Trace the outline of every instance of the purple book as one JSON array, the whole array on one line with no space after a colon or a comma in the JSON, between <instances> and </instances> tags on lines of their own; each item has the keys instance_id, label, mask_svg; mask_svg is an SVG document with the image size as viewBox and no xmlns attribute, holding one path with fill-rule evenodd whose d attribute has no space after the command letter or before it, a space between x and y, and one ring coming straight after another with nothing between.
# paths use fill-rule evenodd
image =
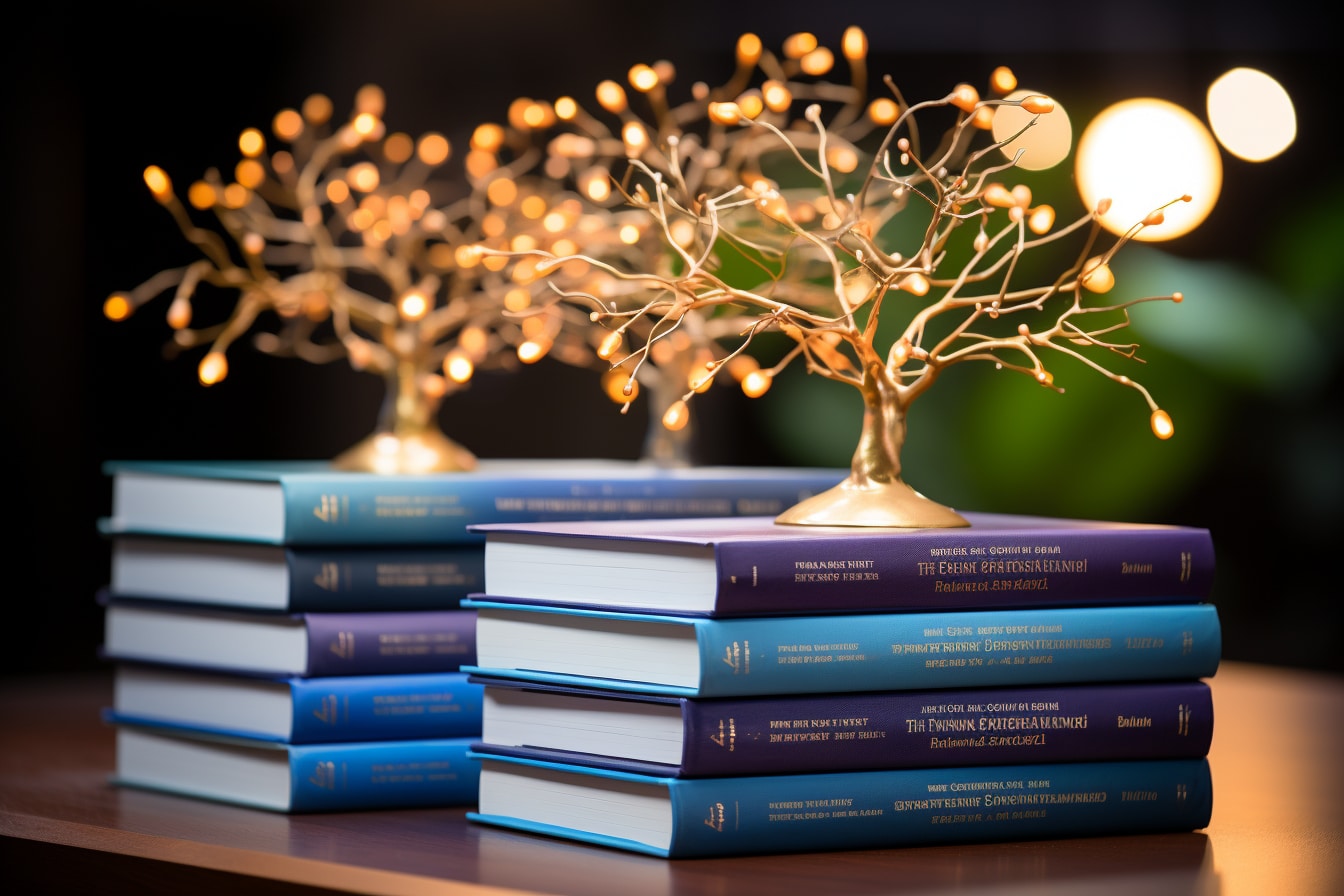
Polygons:
<instances>
[{"instance_id":1,"label":"purple book","mask_svg":"<svg viewBox=\"0 0 1344 896\"><path fill-rule=\"evenodd\" d=\"M678 615L744 616L1112 604L1194 603L1210 597L1215 559L1211 533L1205 528L966 512L969 528L894 529L781 525L766 517L482 524L471 528L485 535L485 592L490 599Z\"/></svg>"},{"instance_id":2,"label":"purple book","mask_svg":"<svg viewBox=\"0 0 1344 896\"><path fill-rule=\"evenodd\" d=\"M1203 680L801 695L770 697L703 699L608 691L472 676L470 680L484 685L481 752L671 777L700 777L1127 759L1198 758L1208 754L1214 727L1210 686Z\"/></svg>"},{"instance_id":3,"label":"purple book","mask_svg":"<svg viewBox=\"0 0 1344 896\"><path fill-rule=\"evenodd\" d=\"M255 675L337 676L456 671L476 660L475 612L465 610L283 614L206 609L194 606L114 598L105 601L105 631L101 654L107 659L177 665Z\"/></svg>"}]
</instances>

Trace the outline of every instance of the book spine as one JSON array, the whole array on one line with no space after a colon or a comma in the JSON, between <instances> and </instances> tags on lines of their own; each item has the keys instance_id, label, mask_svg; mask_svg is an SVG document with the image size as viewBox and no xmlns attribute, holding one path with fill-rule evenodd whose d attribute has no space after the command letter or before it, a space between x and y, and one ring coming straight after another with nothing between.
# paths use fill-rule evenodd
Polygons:
<instances>
[{"instance_id":1,"label":"book spine","mask_svg":"<svg viewBox=\"0 0 1344 896\"><path fill-rule=\"evenodd\" d=\"M1141 606L1110 606L925 613L693 620L699 632L701 679L699 691L686 696L731 696L822 692L1200 678L1214 674L1221 655L1221 627L1212 603Z\"/></svg>"},{"instance_id":2,"label":"book spine","mask_svg":"<svg viewBox=\"0 0 1344 896\"><path fill-rule=\"evenodd\" d=\"M720 856L751 853L877 848L960 842L1189 831L1206 827L1211 816L1212 782L1207 759L1009 765L963 769L938 768L877 772L672 780L673 836L670 857Z\"/></svg>"},{"instance_id":3,"label":"book spine","mask_svg":"<svg viewBox=\"0 0 1344 896\"><path fill-rule=\"evenodd\" d=\"M771 699L682 700L685 728L681 774L689 777L1069 761L1203 757L1209 750L1214 725L1211 689L1202 681L1147 683L869 693L844 693Z\"/></svg>"},{"instance_id":4,"label":"book spine","mask_svg":"<svg viewBox=\"0 0 1344 896\"><path fill-rule=\"evenodd\" d=\"M348 483L302 479L285 482L285 541L294 544L405 544L483 542L485 534L467 531L470 524L588 519L624 519L777 514L801 500L836 484L835 471L782 472L776 477L700 480L672 475L591 479L504 477L496 479L444 476L427 481L418 476L413 486L399 483L400 477L380 477L375 481Z\"/></svg>"},{"instance_id":5,"label":"book spine","mask_svg":"<svg viewBox=\"0 0 1344 896\"><path fill-rule=\"evenodd\" d=\"M845 610L870 609L940 610L955 607L1035 606L1089 603L1137 604L1198 601L1211 594L1215 560L1212 538L1206 530L1179 527L1136 529L1079 528L1067 533L982 533L973 528L955 531L955 544L942 535L934 546L915 533L897 539L843 538L817 540L812 546L764 541L721 544L718 555L719 588L717 614L728 615L823 611L829 604Z\"/></svg>"},{"instance_id":6,"label":"book spine","mask_svg":"<svg viewBox=\"0 0 1344 896\"><path fill-rule=\"evenodd\" d=\"M467 756L471 739L462 738L292 746L290 754L290 812L348 811L365 809L467 805L476 803L481 766Z\"/></svg>"},{"instance_id":7,"label":"book spine","mask_svg":"<svg viewBox=\"0 0 1344 896\"><path fill-rule=\"evenodd\" d=\"M328 613L311 613L304 616L308 634L308 663L306 675L314 677L460 671L461 667L475 662L475 613L468 610Z\"/></svg>"},{"instance_id":8,"label":"book spine","mask_svg":"<svg viewBox=\"0 0 1344 896\"><path fill-rule=\"evenodd\" d=\"M326 611L358 611L376 607L382 610L453 609L469 594L481 590L484 582L484 553L480 545L462 545L441 550L321 549L288 549L290 606L293 612Z\"/></svg>"},{"instance_id":9,"label":"book spine","mask_svg":"<svg viewBox=\"0 0 1344 896\"><path fill-rule=\"evenodd\" d=\"M297 679L291 682L293 717L291 741L296 744L367 740L371 741L422 738L451 738L479 736L481 730L482 686L467 681L465 672L416 675L386 675Z\"/></svg>"}]
</instances>

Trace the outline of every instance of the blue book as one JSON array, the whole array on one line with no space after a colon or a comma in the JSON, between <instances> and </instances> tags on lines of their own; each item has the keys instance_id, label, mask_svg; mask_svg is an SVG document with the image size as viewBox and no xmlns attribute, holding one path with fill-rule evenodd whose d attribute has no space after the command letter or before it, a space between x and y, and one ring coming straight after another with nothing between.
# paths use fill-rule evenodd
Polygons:
<instances>
[{"instance_id":1,"label":"blue book","mask_svg":"<svg viewBox=\"0 0 1344 896\"><path fill-rule=\"evenodd\" d=\"M1221 626L1213 604L1039 608L939 612L719 618L651 615L500 602L471 598L462 604L477 613L476 661L463 669L478 675L643 692L703 697L1199 678L1214 675L1221 656Z\"/></svg>"},{"instance_id":2,"label":"blue book","mask_svg":"<svg viewBox=\"0 0 1344 896\"><path fill-rule=\"evenodd\" d=\"M771 853L890 848L955 843L1194 831L1206 827L1211 817L1212 779L1207 758L1056 763L705 778L656 777L564 764L473 753L469 754L482 764L478 806L466 814L471 821L667 858L690 858Z\"/></svg>"},{"instance_id":3,"label":"blue book","mask_svg":"<svg viewBox=\"0 0 1344 896\"><path fill-rule=\"evenodd\" d=\"M116 766L110 780L114 784L286 813L329 812L414 807L444 807L470 805L476 802L480 767L469 755L469 738L412 739L297 745L219 736L118 723L115 727Z\"/></svg>"},{"instance_id":4,"label":"blue book","mask_svg":"<svg viewBox=\"0 0 1344 896\"><path fill-rule=\"evenodd\" d=\"M599 459L487 459L471 472L423 474L386 474L340 471L324 461L120 460L102 465L112 485L112 511L99 525L106 534L137 533L298 545L481 543L483 536L468 531L467 524L532 520L594 519L775 514L842 481L847 470L782 467L662 467L648 462Z\"/></svg>"},{"instance_id":5,"label":"blue book","mask_svg":"<svg viewBox=\"0 0 1344 896\"><path fill-rule=\"evenodd\" d=\"M700 777L900 768L1129 759L1194 758L1208 755L1213 731L1213 701L1209 684L1196 680L780 695L731 698L696 698L625 692L472 676L484 686L480 751L672 777Z\"/></svg>"},{"instance_id":6,"label":"blue book","mask_svg":"<svg viewBox=\"0 0 1344 896\"><path fill-rule=\"evenodd\" d=\"M484 559L480 545L466 543L416 546L291 546L220 540L132 535L112 536L109 595L278 612L438 609L456 608L462 599L483 587Z\"/></svg>"},{"instance_id":7,"label":"blue book","mask_svg":"<svg viewBox=\"0 0 1344 896\"><path fill-rule=\"evenodd\" d=\"M105 598L102 656L109 660L175 665L259 676L301 676L366 675L460 671L475 660L475 613L463 609L280 614L246 610L230 610L167 602Z\"/></svg>"},{"instance_id":8,"label":"blue book","mask_svg":"<svg viewBox=\"0 0 1344 896\"><path fill-rule=\"evenodd\" d=\"M207 672L186 668L118 662L113 671L112 702L105 712L107 720L196 730L202 732L294 744L477 736L481 731L483 688L460 672L350 676L264 678Z\"/></svg>"}]
</instances>

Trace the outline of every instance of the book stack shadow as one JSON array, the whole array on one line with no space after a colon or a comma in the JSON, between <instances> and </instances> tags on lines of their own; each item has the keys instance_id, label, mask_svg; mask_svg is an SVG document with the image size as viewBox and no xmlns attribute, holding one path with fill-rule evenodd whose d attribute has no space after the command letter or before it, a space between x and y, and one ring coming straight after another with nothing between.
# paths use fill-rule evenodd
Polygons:
<instances>
[{"instance_id":1,"label":"book stack shadow","mask_svg":"<svg viewBox=\"0 0 1344 896\"><path fill-rule=\"evenodd\" d=\"M463 602L477 613L477 661L465 669L483 689L482 735L469 754L482 768L473 822L667 858L679 858L1195 831L1207 826L1211 812L1212 678L1220 662L1221 628L1210 597L1215 555L1210 531L1192 527L968 513L968 528L895 530L777 525L770 517L485 525L485 591Z\"/></svg>"},{"instance_id":2,"label":"book stack shadow","mask_svg":"<svg viewBox=\"0 0 1344 896\"><path fill-rule=\"evenodd\" d=\"M468 680L464 667L475 662L475 612L461 603L483 587L484 542L466 527L473 520L542 520L564 517L612 518L649 513L727 513L764 506L784 507L839 480L836 471L783 468L758 472L720 469L668 474L622 462L494 462L473 473L394 476L336 471L321 462L128 461L105 464L112 483L112 510L98 525L111 544L110 580L99 596L104 612L102 655L113 667L112 703L103 712L116 737L115 784L281 812L343 811L475 804L480 768L467 752L482 732L482 686Z\"/></svg>"}]
</instances>

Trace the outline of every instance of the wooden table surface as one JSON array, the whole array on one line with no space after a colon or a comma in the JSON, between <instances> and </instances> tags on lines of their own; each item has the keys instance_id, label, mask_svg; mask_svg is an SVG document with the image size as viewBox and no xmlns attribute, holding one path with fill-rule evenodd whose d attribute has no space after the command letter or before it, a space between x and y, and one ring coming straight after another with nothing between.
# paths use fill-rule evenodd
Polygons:
<instances>
[{"instance_id":1,"label":"wooden table surface","mask_svg":"<svg viewBox=\"0 0 1344 896\"><path fill-rule=\"evenodd\" d=\"M684 894L881 893L1163 894L1340 896L1344 883L1344 678L1226 661L1212 680L1216 722L1211 753L1215 799L1210 827L1197 833L669 861L475 825L465 820L463 808L289 816L110 786L114 755L112 732L98 716L111 697L110 675L0 681L0 877L24 892L246 893L488 894L532 893L556 896L651 896Z\"/></svg>"}]
</instances>

